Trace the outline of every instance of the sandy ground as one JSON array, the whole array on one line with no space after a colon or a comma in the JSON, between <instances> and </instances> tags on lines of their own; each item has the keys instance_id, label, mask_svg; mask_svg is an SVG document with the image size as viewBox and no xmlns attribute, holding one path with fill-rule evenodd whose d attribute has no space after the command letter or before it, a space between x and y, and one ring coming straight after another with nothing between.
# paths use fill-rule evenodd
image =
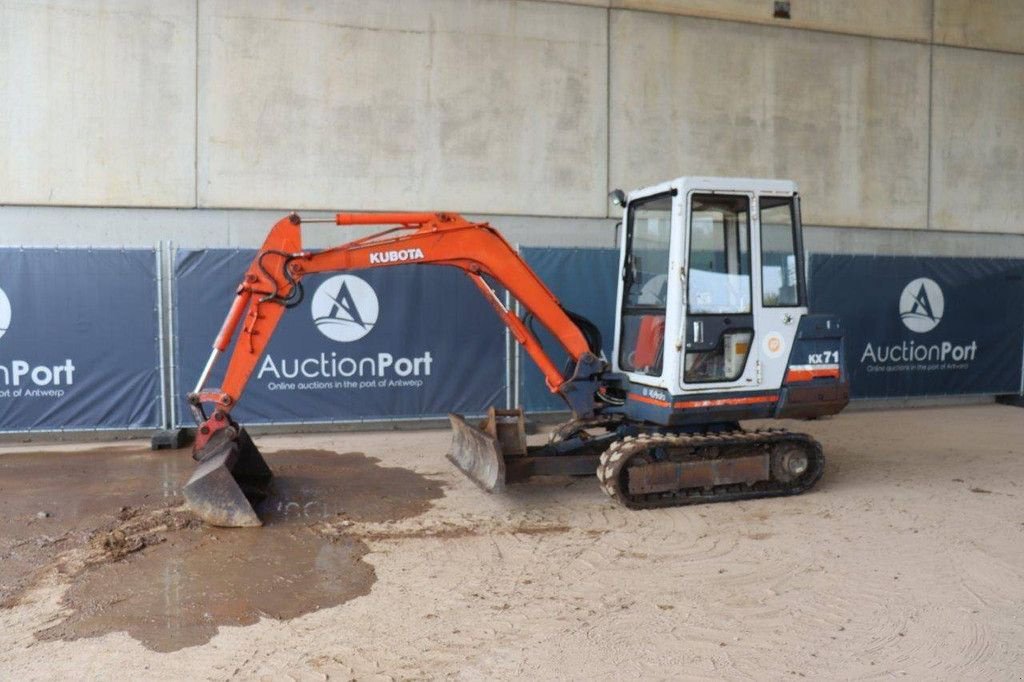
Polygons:
<instances>
[{"instance_id":1,"label":"sandy ground","mask_svg":"<svg viewBox=\"0 0 1024 682\"><path fill-rule=\"evenodd\" d=\"M134 444L46 455L47 469L65 472L52 484L10 447L0 453L0 555L8 602L0 610L0 678L387 679L455 677L471 679L794 678L1020 679L1024 660L1024 418L1020 408L995 406L847 413L826 421L785 424L820 438L829 462L817 489L796 497L638 512L617 508L592 479L552 480L516 487L502 497L484 494L444 461L449 435L441 431L261 437L257 442L276 468L293 461L292 481L317 449L316 462L337 468L323 487L312 479L292 490L299 503L277 509L291 521L257 530L210 531L189 522L174 506L188 467L184 454L143 454ZM108 490L69 514L62 501L90 481ZM251 569L258 584L249 593L220 583L242 580ZM88 459L107 456L123 459L119 468Z\"/></svg>"}]
</instances>

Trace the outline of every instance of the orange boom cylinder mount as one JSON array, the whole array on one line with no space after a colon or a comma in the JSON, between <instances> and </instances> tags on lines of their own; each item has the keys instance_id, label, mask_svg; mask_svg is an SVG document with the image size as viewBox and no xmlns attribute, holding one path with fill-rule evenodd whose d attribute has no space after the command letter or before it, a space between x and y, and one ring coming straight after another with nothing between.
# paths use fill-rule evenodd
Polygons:
<instances>
[{"instance_id":1,"label":"orange boom cylinder mount","mask_svg":"<svg viewBox=\"0 0 1024 682\"><path fill-rule=\"evenodd\" d=\"M561 395L575 414L582 417L592 413L597 376L605 367L577 322L506 240L490 224L470 222L455 213L406 213L350 214L338 213L333 221L338 225L388 225L392 228L316 253L301 251L301 219L295 213L279 221L272 229L237 289L236 297L215 342L213 352L189 400L200 426L195 445L198 451L218 431L232 423L228 415L241 396L285 309L298 303L302 297L301 279L307 274L418 264L450 266L462 269L488 300L498 315L541 370L550 390ZM575 364L575 370L568 378L557 368L527 325L504 305L485 277L490 277L503 287L556 338ZM234 337L235 341L221 388L208 389L204 386L220 354L226 351ZM202 405L213 405L213 412L208 418Z\"/></svg>"}]
</instances>

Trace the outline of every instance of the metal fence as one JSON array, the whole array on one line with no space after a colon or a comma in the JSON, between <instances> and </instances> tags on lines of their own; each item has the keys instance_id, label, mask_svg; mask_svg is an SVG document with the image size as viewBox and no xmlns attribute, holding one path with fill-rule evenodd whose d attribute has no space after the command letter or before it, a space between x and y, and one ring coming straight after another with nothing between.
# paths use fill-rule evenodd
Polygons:
<instances>
[{"instance_id":1,"label":"metal fence","mask_svg":"<svg viewBox=\"0 0 1024 682\"><path fill-rule=\"evenodd\" d=\"M189 250L163 241L151 249L44 249L0 248L0 433L152 429L190 424L183 395L198 375L241 274L255 252L225 249ZM545 388L543 379L468 280L453 268L413 267L309 277L305 302L285 315L238 408L239 419L259 424L313 424L436 419L451 410L480 415L491 405L522 406L532 413L565 409ZM854 398L1024 393L1024 260L813 255L809 259L811 309L839 314L847 323L847 364ZM612 249L522 248L524 258L567 307L593 320L604 335L604 354L611 355L619 256ZM535 330L556 363L565 355L546 331Z\"/></svg>"}]
</instances>

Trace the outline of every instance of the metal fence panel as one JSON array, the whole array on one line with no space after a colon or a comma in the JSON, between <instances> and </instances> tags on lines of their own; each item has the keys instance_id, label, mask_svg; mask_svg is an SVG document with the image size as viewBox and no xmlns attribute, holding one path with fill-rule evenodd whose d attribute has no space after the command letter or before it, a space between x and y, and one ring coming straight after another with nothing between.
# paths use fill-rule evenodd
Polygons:
<instances>
[{"instance_id":1,"label":"metal fence panel","mask_svg":"<svg viewBox=\"0 0 1024 682\"><path fill-rule=\"evenodd\" d=\"M0 431L125 429L158 427L161 423L161 392L156 255L153 249L126 249L0 248Z\"/></svg>"},{"instance_id":2,"label":"metal fence panel","mask_svg":"<svg viewBox=\"0 0 1024 682\"><path fill-rule=\"evenodd\" d=\"M306 299L286 313L251 378L244 397L233 414L242 423L303 423L405 418L436 418L450 411L478 414L505 401L506 357L503 327L488 303L464 274L453 268L409 265L304 278ZM175 261L176 384L180 395L194 387L237 285L256 252L248 250L177 250ZM179 422L190 420L187 405L178 402ZM222 376L215 372L207 385L217 386Z\"/></svg>"},{"instance_id":3,"label":"metal fence panel","mask_svg":"<svg viewBox=\"0 0 1024 682\"><path fill-rule=\"evenodd\" d=\"M618 251L613 249L553 248L522 247L521 255L559 299L563 306L591 320L602 331L604 355L610 358L614 339L615 304L618 278ZM525 410L532 412L563 411L567 409L565 403L547 389L543 376L525 353L520 361L520 400ZM534 324L535 329L545 349L560 368L568 361L568 356L554 338L538 324Z\"/></svg>"},{"instance_id":4,"label":"metal fence panel","mask_svg":"<svg viewBox=\"0 0 1024 682\"><path fill-rule=\"evenodd\" d=\"M847 370L850 374L851 393L854 398L968 394L995 394L1019 392L1024 341L1024 260L979 258L885 257L879 256L814 254L809 261L811 311L840 314L846 331Z\"/></svg>"}]
</instances>

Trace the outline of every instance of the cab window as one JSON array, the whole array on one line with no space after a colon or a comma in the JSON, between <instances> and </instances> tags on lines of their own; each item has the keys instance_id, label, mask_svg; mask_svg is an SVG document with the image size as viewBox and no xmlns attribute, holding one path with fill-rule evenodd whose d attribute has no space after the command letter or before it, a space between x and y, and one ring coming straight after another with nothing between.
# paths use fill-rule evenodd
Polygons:
<instances>
[{"instance_id":1,"label":"cab window","mask_svg":"<svg viewBox=\"0 0 1024 682\"><path fill-rule=\"evenodd\" d=\"M793 197L770 197L764 196L759 199L760 207L762 279L763 303L765 307L792 307L801 305L800 267L798 262Z\"/></svg>"},{"instance_id":2,"label":"cab window","mask_svg":"<svg viewBox=\"0 0 1024 682\"><path fill-rule=\"evenodd\" d=\"M688 289L688 309L691 314L734 314L751 313L749 201L747 196L693 194L691 201L691 212Z\"/></svg>"},{"instance_id":3,"label":"cab window","mask_svg":"<svg viewBox=\"0 0 1024 682\"><path fill-rule=\"evenodd\" d=\"M627 212L626 249L623 276L624 290L620 332L620 351L619 364L622 370L658 376L662 373L663 348L670 251L672 194L661 194L632 201Z\"/></svg>"}]
</instances>

